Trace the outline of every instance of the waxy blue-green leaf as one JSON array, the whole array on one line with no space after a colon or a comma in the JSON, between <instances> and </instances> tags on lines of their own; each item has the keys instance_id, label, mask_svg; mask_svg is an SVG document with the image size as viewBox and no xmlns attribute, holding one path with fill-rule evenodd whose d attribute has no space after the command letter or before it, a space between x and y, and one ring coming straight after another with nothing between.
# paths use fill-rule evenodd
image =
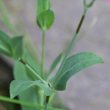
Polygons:
<instances>
[{"instance_id":1,"label":"waxy blue-green leaf","mask_svg":"<svg viewBox=\"0 0 110 110\"><path fill-rule=\"evenodd\" d=\"M14 65L14 76L15 80L30 80L30 79L27 75L27 73L23 64L22 64L18 61L16 61ZM22 92L23 93L19 95L19 98L20 100L26 102L24 101L33 103L35 102L38 103L38 98L37 93L38 95L38 89L37 92L35 88L30 88L32 89L29 89L25 92L26 91ZM36 108L31 108L24 106L22 106L22 110L36 110Z\"/></svg>"},{"instance_id":2,"label":"waxy blue-green leaf","mask_svg":"<svg viewBox=\"0 0 110 110\"><path fill-rule=\"evenodd\" d=\"M40 75L41 74L41 70L39 62L38 62L34 56L32 56L28 50L24 50L23 58L24 62L25 60L27 64L31 65L32 69L33 67L34 69L36 72L36 73ZM31 72L30 70L25 67L25 68L27 75L30 79L31 80L37 80L37 79L36 75Z\"/></svg>"},{"instance_id":3,"label":"waxy blue-green leaf","mask_svg":"<svg viewBox=\"0 0 110 110\"><path fill-rule=\"evenodd\" d=\"M21 57L22 57L23 53L23 37L21 36L17 36L19 37L15 37L10 40L12 40L11 43L13 55L14 58L17 59Z\"/></svg>"},{"instance_id":4,"label":"waxy blue-green leaf","mask_svg":"<svg viewBox=\"0 0 110 110\"><path fill-rule=\"evenodd\" d=\"M45 11L50 9L50 0L36 0L36 5L37 9L36 14L37 12L37 18L39 15L40 14Z\"/></svg>"},{"instance_id":5,"label":"waxy blue-green leaf","mask_svg":"<svg viewBox=\"0 0 110 110\"><path fill-rule=\"evenodd\" d=\"M48 10L44 11L38 15L37 19L37 23L40 28L44 31L48 30L52 25L54 21L55 17L54 16L54 12L51 10Z\"/></svg>"},{"instance_id":6,"label":"waxy blue-green leaf","mask_svg":"<svg viewBox=\"0 0 110 110\"><path fill-rule=\"evenodd\" d=\"M53 71L61 61L63 56L63 53L62 53L58 55L53 62L50 68L49 73L52 73Z\"/></svg>"},{"instance_id":7,"label":"waxy blue-green leaf","mask_svg":"<svg viewBox=\"0 0 110 110\"><path fill-rule=\"evenodd\" d=\"M54 81L55 89L58 90L64 90L66 87L67 82L73 75L82 70L86 68L95 64L101 63L103 62L102 58L93 53L89 52L83 52L79 53L70 57L66 59L65 64L64 64L62 69L60 73L56 74L55 79L54 77Z\"/></svg>"},{"instance_id":8,"label":"waxy blue-green leaf","mask_svg":"<svg viewBox=\"0 0 110 110\"><path fill-rule=\"evenodd\" d=\"M11 39L7 34L0 30L0 53L10 56L11 56L12 52L11 51Z\"/></svg>"},{"instance_id":9,"label":"waxy blue-green leaf","mask_svg":"<svg viewBox=\"0 0 110 110\"><path fill-rule=\"evenodd\" d=\"M11 82L10 89L10 97L13 98L19 95L23 92L29 89L37 86L43 89L45 94L46 96L47 94L47 96L51 94L51 90L48 85L48 83L46 84L42 83L40 80L34 81L26 80L28 81L19 80L15 80Z\"/></svg>"}]
</instances>

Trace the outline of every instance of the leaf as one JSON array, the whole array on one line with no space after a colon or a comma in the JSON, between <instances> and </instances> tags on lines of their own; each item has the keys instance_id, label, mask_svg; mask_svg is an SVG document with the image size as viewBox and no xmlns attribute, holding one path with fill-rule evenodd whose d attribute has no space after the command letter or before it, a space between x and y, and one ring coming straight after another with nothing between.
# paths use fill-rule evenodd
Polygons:
<instances>
[{"instance_id":1,"label":"leaf","mask_svg":"<svg viewBox=\"0 0 110 110\"><path fill-rule=\"evenodd\" d=\"M53 62L50 68L49 73L51 73L57 66L61 61L63 56L63 53L62 53L58 55Z\"/></svg>"},{"instance_id":2,"label":"leaf","mask_svg":"<svg viewBox=\"0 0 110 110\"><path fill-rule=\"evenodd\" d=\"M34 68L35 71L40 75L41 74L41 70L40 65L36 59L31 55L29 51L25 49L24 52L23 56L24 62L25 60L27 64L28 62L29 66L30 64L32 68ZM37 80L36 74L35 76L28 68L25 68L27 75L29 78L29 79L33 80Z\"/></svg>"},{"instance_id":3,"label":"leaf","mask_svg":"<svg viewBox=\"0 0 110 110\"><path fill-rule=\"evenodd\" d=\"M70 57L66 59L65 64L64 64L62 69L60 73L56 74L55 78L54 79L55 85L55 89L58 90L64 90L66 87L67 82L73 75L82 70L88 67L98 63L102 63L103 62L102 58L99 57L93 53L89 52L82 52L80 53L79 53Z\"/></svg>"},{"instance_id":4,"label":"leaf","mask_svg":"<svg viewBox=\"0 0 110 110\"><path fill-rule=\"evenodd\" d=\"M50 9L50 0L36 0L37 2L36 1L37 5L36 3L37 11L37 16L40 16L38 15L45 11L49 9Z\"/></svg>"},{"instance_id":5,"label":"leaf","mask_svg":"<svg viewBox=\"0 0 110 110\"><path fill-rule=\"evenodd\" d=\"M31 103L29 102L36 103L34 102L38 103L38 89L37 88L35 89L36 88L33 88L29 89L25 92L26 91L22 92L23 93L19 95L19 100L23 101L26 102L24 101ZM14 65L14 76L15 80L29 80L29 76L28 78L24 65L17 61L16 61ZM23 106L22 105L22 110L36 110L36 108L31 108Z\"/></svg>"},{"instance_id":6,"label":"leaf","mask_svg":"<svg viewBox=\"0 0 110 110\"><path fill-rule=\"evenodd\" d=\"M45 10L47 11L44 11L38 15L37 19L37 23L40 28L44 31L49 29L52 25L54 21L55 16L54 18L54 12L50 10Z\"/></svg>"},{"instance_id":7,"label":"leaf","mask_svg":"<svg viewBox=\"0 0 110 110\"><path fill-rule=\"evenodd\" d=\"M12 40L12 44L10 45L12 45L13 57L16 59L20 58L21 56L22 58L23 50L23 37L21 36L17 36L19 37L15 37L10 40Z\"/></svg>"},{"instance_id":8,"label":"leaf","mask_svg":"<svg viewBox=\"0 0 110 110\"><path fill-rule=\"evenodd\" d=\"M12 39L6 34L2 31L0 31L0 52L6 55L14 57L16 59L22 56L23 50L23 43L22 45L23 41L22 43L22 37L21 36L12 38Z\"/></svg>"},{"instance_id":9,"label":"leaf","mask_svg":"<svg viewBox=\"0 0 110 110\"><path fill-rule=\"evenodd\" d=\"M45 95L48 95L46 96L50 95L51 92L49 87L47 82L47 86L45 83L45 85L39 80L35 81L31 81L27 80L29 81L17 80L15 80L11 82L10 89L10 97L13 98L25 91L26 93L26 90L36 86L42 87L40 88L44 89L45 93L44 91Z\"/></svg>"},{"instance_id":10,"label":"leaf","mask_svg":"<svg viewBox=\"0 0 110 110\"><path fill-rule=\"evenodd\" d=\"M0 53L2 53L6 55L11 56L11 39L7 34L0 30Z\"/></svg>"},{"instance_id":11,"label":"leaf","mask_svg":"<svg viewBox=\"0 0 110 110\"><path fill-rule=\"evenodd\" d=\"M2 45L2 43L0 43L0 53L5 54L3 55L11 56L11 54L9 50Z\"/></svg>"}]
</instances>

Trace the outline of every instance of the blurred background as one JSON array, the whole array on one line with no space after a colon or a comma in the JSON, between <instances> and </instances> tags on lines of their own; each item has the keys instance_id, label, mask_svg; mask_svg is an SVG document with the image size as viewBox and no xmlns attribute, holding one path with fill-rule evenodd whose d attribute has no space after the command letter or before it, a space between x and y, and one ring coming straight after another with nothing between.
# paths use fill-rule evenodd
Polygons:
<instances>
[{"instance_id":1,"label":"blurred background","mask_svg":"<svg viewBox=\"0 0 110 110\"><path fill-rule=\"evenodd\" d=\"M104 64L102 64L96 65L83 71L71 78L71 79L68 83L68 84L67 88L65 92L59 92L59 95L64 104L68 107L68 110L110 110L110 55L110 4L106 2L104 1L106 0L97 0L95 4L89 11L87 15L75 46L73 53L84 51L91 51L104 58ZM52 0L52 4L56 17L55 22L52 28L47 32L46 43L46 69L48 69L54 59L62 50L66 48L72 38L74 32L76 28L82 14L83 10L83 0ZM41 33L39 29L36 25L35 10L35 0L4 0L4 3L7 8L8 12L8 13L4 10L0 8L0 30L4 30L13 36L20 35L24 35L28 40L32 39L33 45L38 52L38 56L40 56L41 50ZM2 57L0 61L0 82L4 81L6 86L7 89L10 81L11 81L12 77L9 71L11 72L10 62L6 60L6 59ZM12 34L11 32L3 22L3 11L8 14L8 18L9 17L16 28L17 32ZM0 84L0 95L3 87L1 83ZM3 110L3 108L0 108L0 110ZM3 67L7 67L7 69L5 68ZM4 63L5 61L6 65Z\"/></svg>"}]
</instances>

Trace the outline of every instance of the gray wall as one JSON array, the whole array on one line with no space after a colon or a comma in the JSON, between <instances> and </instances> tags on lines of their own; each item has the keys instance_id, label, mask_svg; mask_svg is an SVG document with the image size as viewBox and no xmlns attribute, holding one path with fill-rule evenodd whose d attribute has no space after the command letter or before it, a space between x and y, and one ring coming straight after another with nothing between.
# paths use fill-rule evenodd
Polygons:
<instances>
[{"instance_id":1,"label":"gray wall","mask_svg":"<svg viewBox=\"0 0 110 110\"><path fill-rule=\"evenodd\" d=\"M68 83L67 89L65 92L61 92L59 93L61 98L71 110L109 110L110 108L110 86L109 88L110 80L110 27L110 4L107 3L103 0L98 0L88 13L86 17L85 21L80 33L74 49L73 52L74 53L81 51L92 51L103 57L105 63L103 64L97 65L83 71L71 78L71 79ZM57 55L57 53L59 53L67 46L73 35L74 30L75 30L83 10L82 0L53 0L52 3L56 16L56 18L55 22L53 26L47 33L46 42L47 40L46 47L46 68L48 69L53 60ZM18 32L25 34L23 29L25 29L25 32L32 37L34 45L34 46L38 48L39 53L40 53L41 47L39 46L41 42L41 33L38 27L36 27L35 20L35 0L4 0L10 13L10 17L18 29ZM1 22L0 28L5 28Z\"/></svg>"}]
</instances>

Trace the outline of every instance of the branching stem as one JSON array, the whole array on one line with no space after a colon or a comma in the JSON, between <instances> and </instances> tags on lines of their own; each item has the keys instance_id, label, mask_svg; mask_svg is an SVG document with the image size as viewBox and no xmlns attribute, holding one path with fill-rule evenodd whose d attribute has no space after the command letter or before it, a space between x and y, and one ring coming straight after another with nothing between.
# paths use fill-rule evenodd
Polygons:
<instances>
[{"instance_id":1,"label":"branching stem","mask_svg":"<svg viewBox=\"0 0 110 110\"><path fill-rule=\"evenodd\" d=\"M53 86L55 86L60 78L60 75L62 75L58 73L60 73L62 69L66 59L71 52L75 44L76 39L79 33L83 23L88 10L89 10L89 9L93 4L94 2L89 6L87 8L87 5L86 7L84 3L84 10L78 25L72 39L69 45L64 53L65 54L60 67L59 68L56 74L54 81L52 82L53 84ZM95 1L96 0L92 0L94 1Z\"/></svg>"}]
</instances>

